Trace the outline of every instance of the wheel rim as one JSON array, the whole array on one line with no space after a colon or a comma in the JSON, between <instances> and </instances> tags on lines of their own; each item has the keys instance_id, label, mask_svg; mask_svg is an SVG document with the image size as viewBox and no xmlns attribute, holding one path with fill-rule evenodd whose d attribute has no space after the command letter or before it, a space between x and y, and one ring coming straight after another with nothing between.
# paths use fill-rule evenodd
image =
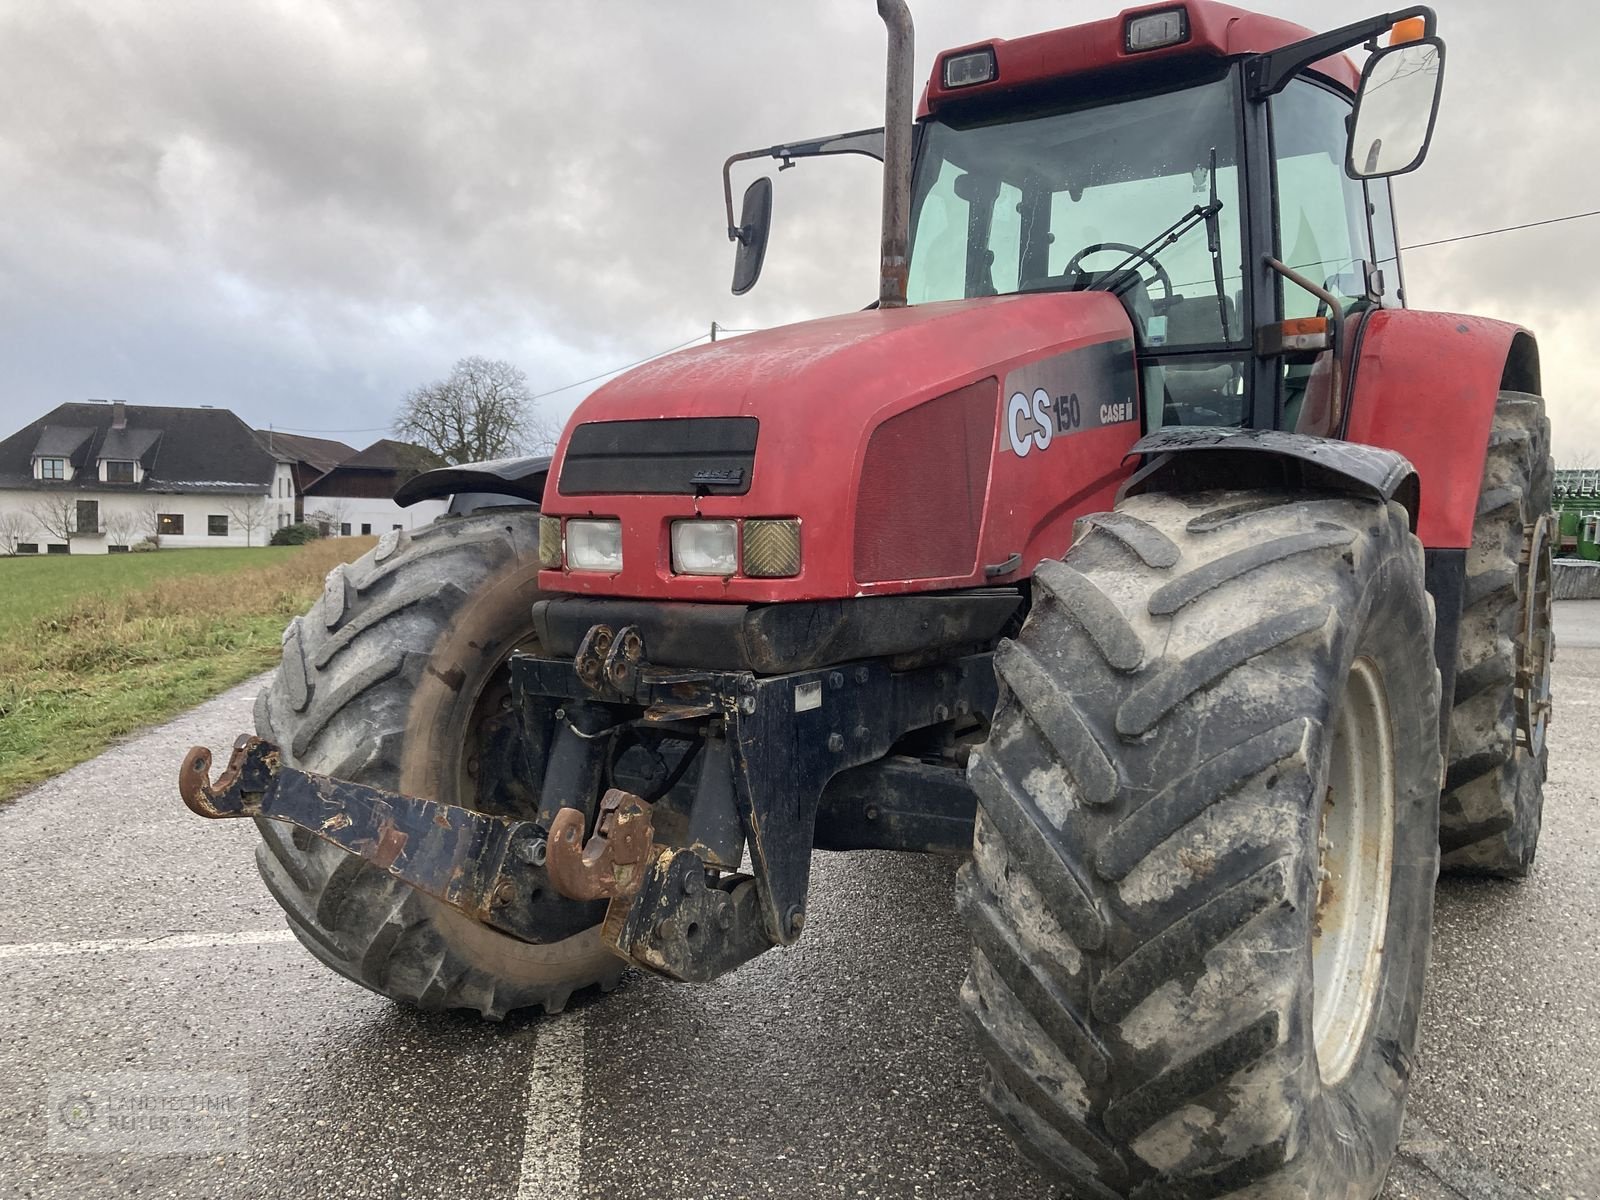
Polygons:
<instances>
[{"instance_id":1,"label":"wheel rim","mask_svg":"<svg viewBox=\"0 0 1600 1200\"><path fill-rule=\"evenodd\" d=\"M1551 625L1552 597L1552 556L1549 529L1550 518L1546 513L1526 529L1522 554L1522 601L1519 624L1516 694L1519 739L1535 757L1542 751L1551 712L1551 666L1554 655L1554 641Z\"/></svg>"},{"instance_id":2,"label":"wheel rim","mask_svg":"<svg viewBox=\"0 0 1600 1200\"><path fill-rule=\"evenodd\" d=\"M1383 679L1375 663L1363 657L1354 663L1344 689L1335 724L1319 839L1319 888L1313 937L1313 1032L1319 1070L1325 1084L1335 1084L1349 1074L1364 1040L1377 1002L1389 905L1393 856L1395 789L1392 726Z\"/></svg>"}]
</instances>

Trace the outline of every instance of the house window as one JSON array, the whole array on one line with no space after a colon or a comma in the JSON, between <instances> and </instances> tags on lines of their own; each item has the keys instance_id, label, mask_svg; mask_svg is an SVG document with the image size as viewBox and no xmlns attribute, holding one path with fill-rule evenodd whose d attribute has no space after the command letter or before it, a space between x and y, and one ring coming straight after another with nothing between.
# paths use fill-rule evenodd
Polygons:
<instances>
[{"instance_id":1,"label":"house window","mask_svg":"<svg viewBox=\"0 0 1600 1200\"><path fill-rule=\"evenodd\" d=\"M340 536L344 536L347 537L351 535L351 523L345 522L340 524Z\"/></svg>"},{"instance_id":2,"label":"house window","mask_svg":"<svg viewBox=\"0 0 1600 1200\"><path fill-rule=\"evenodd\" d=\"M69 548L68 544L62 543L52 543L46 545L47 554L52 555L65 555L69 553Z\"/></svg>"},{"instance_id":3,"label":"house window","mask_svg":"<svg viewBox=\"0 0 1600 1200\"><path fill-rule=\"evenodd\" d=\"M361 534L364 536L370 535L372 531L372 527L370 523L362 523L361 528Z\"/></svg>"},{"instance_id":4,"label":"house window","mask_svg":"<svg viewBox=\"0 0 1600 1200\"><path fill-rule=\"evenodd\" d=\"M108 553L125 553L129 552L129 546L113 544L107 547Z\"/></svg>"},{"instance_id":5,"label":"house window","mask_svg":"<svg viewBox=\"0 0 1600 1200\"><path fill-rule=\"evenodd\" d=\"M134 483L134 463L129 460L105 460L105 478L107 483Z\"/></svg>"},{"instance_id":6,"label":"house window","mask_svg":"<svg viewBox=\"0 0 1600 1200\"><path fill-rule=\"evenodd\" d=\"M184 516L180 514L159 514L157 519L158 535L182 535L184 531Z\"/></svg>"},{"instance_id":7,"label":"house window","mask_svg":"<svg viewBox=\"0 0 1600 1200\"><path fill-rule=\"evenodd\" d=\"M37 543L25 543L17 543L16 552L19 555L37 555L39 552L39 547Z\"/></svg>"},{"instance_id":8,"label":"house window","mask_svg":"<svg viewBox=\"0 0 1600 1200\"><path fill-rule=\"evenodd\" d=\"M208 515L208 536L227 536L229 531L228 524L229 519L227 515Z\"/></svg>"},{"instance_id":9,"label":"house window","mask_svg":"<svg viewBox=\"0 0 1600 1200\"><path fill-rule=\"evenodd\" d=\"M39 459L40 471L40 478L50 480L63 480L65 476L65 458L54 457L56 458L43 458Z\"/></svg>"},{"instance_id":10,"label":"house window","mask_svg":"<svg viewBox=\"0 0 1600 1200\"><path fill-rule=\"evenodd\" d=\"M100 532L99 513L98 501L90 500L80 500L76 502L75 523L75 532L81 535L88 534L96 534Z\"/></svg>"}]
</instances>

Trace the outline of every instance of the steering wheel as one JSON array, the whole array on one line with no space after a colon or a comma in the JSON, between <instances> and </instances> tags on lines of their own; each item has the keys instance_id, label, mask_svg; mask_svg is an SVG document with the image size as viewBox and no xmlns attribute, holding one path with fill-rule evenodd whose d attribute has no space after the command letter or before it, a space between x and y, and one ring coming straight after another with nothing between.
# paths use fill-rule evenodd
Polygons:
<instances>
[{"instance_id":1,"label":"steering wheel","mask_svg":"<svg viewBox=\"0 0 1600 1200\"><path fill-rule=\"evenodd\" d=\"M1155 281L1160 283L1164 291L1164 301L1172 299L1173 289L1170 278L1157 259L1149 252L1139 247L1119 242L1101 242L1088 245L1076 252L1065 266L1065 273L1082 273L1081 263L1083 259L1093 254L1105 251L1118 251L1140 263L1148 264L1155 274Z\"/></svg>"}]
</instances>

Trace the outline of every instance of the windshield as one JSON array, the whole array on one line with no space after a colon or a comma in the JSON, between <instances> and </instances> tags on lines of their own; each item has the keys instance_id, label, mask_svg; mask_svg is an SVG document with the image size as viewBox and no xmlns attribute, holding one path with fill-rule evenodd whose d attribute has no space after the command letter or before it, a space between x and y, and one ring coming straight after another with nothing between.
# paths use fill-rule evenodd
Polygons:
<instances>
[{"instance_id":1,"label":"windshield","mask_svg":"<svg viewBox=\"0 0 1600 1200\"><path fill-rule=\"evenodd\" d=\"M1019 292L1109 287L1123 296L1147 345L1177 347L1241 342L1242 270L1235 86L1231 75L1202 85L1132 98L1081 102L1032 115L966 123L930 121L923 139L913 187L913 234L908 297L912 303Z\"/></svg>"}]
</instances>

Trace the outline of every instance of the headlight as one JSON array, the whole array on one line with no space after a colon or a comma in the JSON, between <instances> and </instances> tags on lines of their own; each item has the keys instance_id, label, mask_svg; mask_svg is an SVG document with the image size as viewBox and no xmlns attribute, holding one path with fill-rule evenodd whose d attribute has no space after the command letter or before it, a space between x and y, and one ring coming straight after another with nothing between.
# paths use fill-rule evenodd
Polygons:
<instances>
[{"instance_id":1,"label":"headlight","mask_svg":"<svg viewBox=\"0 0 1600 1200\"><path fill-rule=\"evenodd\" d=\"M680 574L715 576L730 576L737 572L738 527L735 521L682 520L671 523L671 554L673 570ZM569 545L571 536L569 523Z\"/></svg>"},{"instance_id":2,"label":"headlight","mask_svg":"<svg viewBox=\"0 0 1600 1200\"><path fill-rule=\"evenodd\" d=\"M539 556L541 568L560 568L562 560L561 518L541 515L539 526Z\"/></svg>"},{"instance_id":3,"label":"headlight","mask_svg":"<svg viewBox=\"0 0 1600 1200\"><path fill-rule=\"evenodd\" d=\"M566 522L566 558L569 569L601 571L616 573L622 570L622 528L620 520L570 519Z\"/></svg>"}]
</instances>

